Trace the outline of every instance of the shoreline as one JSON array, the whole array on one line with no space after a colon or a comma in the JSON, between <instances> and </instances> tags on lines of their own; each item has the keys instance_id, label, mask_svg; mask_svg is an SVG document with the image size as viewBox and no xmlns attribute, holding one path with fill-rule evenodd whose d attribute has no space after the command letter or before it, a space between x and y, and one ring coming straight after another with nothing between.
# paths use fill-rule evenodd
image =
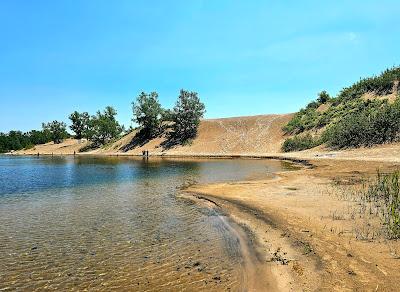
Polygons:
<instances>
[{"instance_id":1,"label":"shoreline","mask_svg":"<svg viewBox=\"0 0 400 292\"><path fill-rule=\"evenodd\" d=\"M346 208L356 202L347 202L326 194L326 187L331 184L333 177L345 178L357 175L370 175L379 167L386 169L399 168L398 164L392 163L385 165L373 163L341 161L311 161L316 166L294 171L277 172L275 178L250 181L193 185L181 191L195 197L215 203L239 226L251 232L251 236L247 239L254 252L261 252L263 260L259 262L266 272L267 278L272 276L274 285L281 291L315 290L344 291L358 290L391 291L396 289L395 285L400 279L400 261L390 256L390 244L382 239L368 241L355 239L351 230L353 221L342 218L338 219L331 218L336 211L347 212ZM400 249L400 242L393 241L389 243ZM295 195L303 188L305 189L303 194Z\"/></svg>"}]
</instances>

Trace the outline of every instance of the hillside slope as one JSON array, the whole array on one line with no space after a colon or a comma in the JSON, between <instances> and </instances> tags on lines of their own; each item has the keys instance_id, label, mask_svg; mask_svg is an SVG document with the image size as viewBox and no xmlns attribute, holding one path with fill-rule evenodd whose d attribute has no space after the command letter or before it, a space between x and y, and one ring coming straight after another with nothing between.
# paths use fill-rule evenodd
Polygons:
<instances>
[{"instance_id":1,"label":"hillside slope","mask_svg":"<svg viewBox=\"0 0 400 292\"><path fill-rule=\"evenodd\" d=\"M131 142L135 135L134 131L111 144L95 150L85 153L96 154L111 154L140 155L144 149L155 155L222 155L278 153L284 140L282 128L291 118L291 114L276 115L265 115L242 117L203 120L200 125L197 136L190 145L183 146L179 146L169 149L165 149L161 145L165 138L156 138L141 146L134 147L130 146ZM69 139L62 143L55 145L52 143L42 145L38 145L31 149L15 152L19 154L69 154L78 153L80 148L86 146L86 142L79 143L77 140Z\"/></svg>"}]
</instances>

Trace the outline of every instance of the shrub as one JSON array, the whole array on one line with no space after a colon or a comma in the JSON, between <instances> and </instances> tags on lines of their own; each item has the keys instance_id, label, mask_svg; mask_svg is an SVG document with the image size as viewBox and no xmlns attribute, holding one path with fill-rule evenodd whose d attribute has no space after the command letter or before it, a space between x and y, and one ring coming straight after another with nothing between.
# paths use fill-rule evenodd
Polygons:
<instances>
[{"instance_id":1,"label":"shrub","mask_svg":"<svg viewBox=\"0 0 400 292\"><path fill-rule=\"evenodd\" d=\"M323 140L327 142L328 145L334 148L356 147L365 146L370 146L398 140L400 132L400 102L399 99L392 105L386 103L378 107L367 107L360 111L356 111L352 112L326 130L323 135Z\"/></svg>"},{"instance_id":2,"label":"shrub","mask_svg":"<svg viewBox=\"0 0 400 292\"><path fill-rule=\"evenodd\" d=\"M369 92L372 92L378 95L384 95L390 93L396 89L395 82L399 82L400 78L400 67L394 67L384 71L378 76L362 79L350 86L343 89L335 98L331 98L325 90L319 93L317 100L312 102L304 109L295 114L292 119L283 127L284 133L297 134L313 128L320 128L326 126L330 126L335 124L352 112L361 111L367 108L376 108L382 105L384 101L376 100L365 100L361 99L362 95ZM321 113L315 110L320 104L328 102L329 101L331 106L325 112ZM397 89L398 93L400 89L398 85Z\"/></svg>"},{"instance_id":3,"label":"shrub","mask_svg":"<svg viewBox=\"0 0 400 292\"><path fill-rule=\"evenodd\" d=\"M328 93L325 90L321 92L318 95L317 102L320 104L324 104L330 100L330 97Z\"/></svg>"},{"instance_id":4,"label":"shrub","mask_svg":"<svg viewBox=\"0 0 400 292\"><path fill-rule=\"evenodd\" d=\"M309 133L305 135L299 135L292 137L294 138L289 138L285 140L282 146L282 151L286 152L299 151L312 148L317 146L321 144L320 140L312 137Z\"/></svg>"}]
</instances>

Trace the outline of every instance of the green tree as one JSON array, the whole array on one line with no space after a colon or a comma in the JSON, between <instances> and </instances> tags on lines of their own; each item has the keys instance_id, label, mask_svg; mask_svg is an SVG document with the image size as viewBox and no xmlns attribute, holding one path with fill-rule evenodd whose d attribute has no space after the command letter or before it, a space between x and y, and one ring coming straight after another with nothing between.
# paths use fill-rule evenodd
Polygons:
<instances>
[{"instance_id":1,"label":"green tree","mask_svg":"<svg viewBox=\"0 0 400 292\"><path fill-rule=\"evenodd\" d=\"M98 111L96 115L90 119L89 126L89 133L90 139L96 146L103 145L118 137L121 133L123 131L123 127L120 125L116 119L117 112L113 107L107 106L103 112Z\"/></svg>"},{"instance_id":2,"label":"green tree","mask_svg":"<svg viewBox=\"0 0 400 292\"><path fill-rule=\"evenodd\" d=\"M137 97L136 102L132 102L133 117L132 121L138 123L145 138L151 138L155 137L161 133L162 127L162 118L163 110L160 104L158 99L158 95L156 92L152 92L149 94L143 92Z\"/></svg>"},{"instance_id":3,"label":"green tree","mask_svg":"<svg viewBox=\"0 0 400 292\"><path fill-rule=\"evenodd\" d=\"M86 112L80 113L76 111L74 111L69 117L72 123L70 127L70 128L75 134L76 139L88 138L88 130L90 117L88 113Z\"/></svg>"},{"instance_id":4,"label":"green tree","mask_svg":"<svg viewBox=\"0 0 400 292\"><path fill-rule=\"evenodd\" d=\"M50 135L51 138L54 143L57 144L61 143L64 139L68 137L68 134L66 130L66 125L64 122L60 122L55 120L51 122L42 124L43 131L49 131Z\"/></svg>"},{"instance_id":5,"label":"green tree","mask_svg":"<svg viewBox=\"0 0 400 292\"><path fill-rule=\"evenodd\" d=\"M317 102L321 103L319 104L324 104L330 100L331 98L329 94L324 90L325 91L320 92L318 95Z\"/></svg>"},{"instance_id":6,"label":"green tree","mask_svg":"<svg viewBox=\"0 0 400 292\"><path fill-rule=\"evenodd\" d=\"M50 130L45 130L39 131L37 130L33 130L28 133L28 136L31 144L34 145L40 144L44 144L48 142L52 141L51 134L49 131Z\"/></svg>"},{"instance_id":7,"label":"green tree","mask_svg":"<svg viewBox=\"0 0 400 292\"><path fill-rule=\"evenodd\" d=\"M193 139L197 134L197 130L200 123L200 120L203 116L205 112L205 106L200 100L196 92L187 91L182 89L173 110L172 118L173 124L172 128L173 132L172 134L175 139L181 141L179 142L184 142L190 139Z\"/></svg>"}]
</instances>

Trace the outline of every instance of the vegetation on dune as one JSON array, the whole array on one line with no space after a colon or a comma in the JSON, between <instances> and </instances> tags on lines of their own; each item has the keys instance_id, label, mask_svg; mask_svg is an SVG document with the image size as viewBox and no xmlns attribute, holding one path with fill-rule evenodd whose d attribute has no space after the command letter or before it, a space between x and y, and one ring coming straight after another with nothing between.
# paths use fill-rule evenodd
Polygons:
<instances>
[{"instance_id":1,"label":"vegetation on dune","mask_svg":"<svg viewBox=\"0 0 400 292\"><path fill-rule=\"evenodd\" d=\"M69 136L65 129L65 123L54 121L49 123L42 123L42 130L34 130L24 133L20 131L11 131L7 133L0 133L0 153L4 153L13 150L29 149L39 144L44 144L53 141L58 144L64 138Z\"/></svg>"},{"instance_id":2,"label":"vegetation on dune","mask_svg":"<svg viewBox=\"0 0 400 292\"><path fill-rule=\"evenodd\" d=\"M157 92L152 92L149 94L142 92L132 104L133 114L133 121L139 125L139 130L130 144L122 150L129 150L131 146L144 145L147 141L160 135L166 134L167 140L163 145L168 147L178 144L184 144L196 136L200 120L203 116L205 111L205 106L200 100L196 92L181 90L175 106L173 110L163 109L159 102ZM81 112L75 111L68 116L72 124L68 127L74 132L76 139L86 138L90 143L82 148L80 152L91 150L111 143L121 137L122 133L126 132L116 119L117 113L113 107L108 106L102 111L97 111L96 115L91 115L86 112ZM35 145L42 144L52 141L56 144L60 143L66 138L71 136L66 129L66 125L64 122L55 121L42 124L43 131L32 130L26 133L19 131L11 131L8 133L0 133L0 153L8 152L12 150L18 150L31 148ZM129 131L135 130L130 127ZM136 143L139 138L140 143Z\"/></svg>"},{"instance_id":3,"label":"vegetation on dune","mask_svg":"<svg viewBox=\"0 0 400 292\"><path fill-rule=\"evenodd\" d=\"M89 121L89 130L88 139L93 142L94 145L99 146L103 145L107 143L120 136L124 129L123 128L116 119L117 112L113 107L107 106L103 112L99 111Z\"/></svg>"},{"instance_id":4,"label":"vegetation on dune","mask_svg":"<svg viewBox=\"0 0 400 292\"><path fill-rule=\"evenodd\" d=\"M309 149L317 146L321 144L321 143L320 139L314 138L308 133L304 135L297 135L292 138L289 138L285 140L282 146L282 150L285 152L300 151L307 149Z\"/></svg>"},{"instance_id":5,"label":"vegetation on dune","mask_svg":"<svg viewBox=\"0 0 400 292\"><path fill-rule=\"evenodd\" d=\"M181 90L178 98L173 110L166 109L162 108L158 100L158 94L154 92L147 94L143 92L138 96L133 104L133 121L139 124L140 129L136 134L131 143L122 149L126 151L138 146L142 146L150 139L165 134L166 140L161 146L168 148L178 144L186 144L197 135L197 130L201 119L205 112L205 106L200 100L196 92Z\"/></svg>"},{"instance_id":6,"label":"vegetation on dune","mask_svg":"<svg viewBox=\"0 0 400 292\"><path fill-rule=\"evenodd\" d=\"M66 130L66 125L64 122L60 122L55 120L55 121L44 123L42 125L43 130L48 132L50 135L51 139L55 144L59 144L60 143L66 138L69 136Z\"/></svg>"},{"instance_id":7,"label":"vegetation on dune","mask_svg":"<svg viewBox=\"0 0 400 292\"><path fill-rule=\"evenodd\" d=\"M323 135L323 139L330 147L335 148L369 146L391 142L398 141L400 137L400 99L398 98L394 104L385 103L378 107L367 107L359 111L352 112L326 130Z\"/></svg>"},{"instance_id":8,"label":"vegetation on dune","mask_svg":"<svg viewBox=\"0 0 400 292\"><path fill-rule=\"evenodd\" d=\"M302 109L283 127L283 131L289 135L298 135L307 131L322 132L319 142L326 142L328 146L336 148L367 146L396 141L399 137L400 130L397 125L400 114L399 97L394 104L390 104L386 99L382 100L376 99L362 99L363 95L369 93L375 96L380 96L392 93L399 94L400 67L394 67L385 71L381 75L369 78L362 79L351 86L343 89L335 98L330 97L325 91L321 92L316 100L307 105L306 108ZM293 138L288 138L288 142L281 147L284 152L287 148L287 144L293 145ZM302 147L293 147L288 151L302 150L303 144L299 143L297 144ZM316 145L309 143L310 149ZM321 109L323 104L325 109Z\"/></svg>"},{"instance_id":9,"label":"vegetation on dune","mask_svg":"<svg viewBox=\"0 0 400 292\"><path fill-rule=\"evenodd\" d=\"M149 94L142 92L137 98L135 102L132 102L133 117L132 121L136 122L141 128L141 134L144 139L150 139L155 137L159 135L162 131L163 113L164 111L158 99L158 95L156 92L152 92Z\"/></svg>"},{"instance_id":10,"label":"vegetation on dune","mask_svg":"<svg viewBox=\"0 0 400 292\"><path fill-rule=\"evenodd\" d=\"M18 150L31 148L37 144L43 144L51 141L51 137L49 131L42 131L32 130L32 131L24 133L20 131L11 131L8 133L0 133L0 153L8 152L11 150Z\"/></svg>"},{"instance_id":11,"label":"vegetation on dune","mask_svg":"<svg viewBox=\"0 0 400 292\"><path fill-rule=\"evenodd\" d=\"M97 148L110 142L120 137L121 134L124 130L123 126L120 125L116 118L117 114L116 110L112 106L108 106L102 111L97 111L96 115L91 116L86 112L80 113L76 111L72 113L69 117L72 123L70 127L71 130L74 131L76 139L80 139L85 138L92 143L80 151L86 151L92 149Z\"/></svg>"},{"instance_id":12,"label":"vegetation on dune","mask_svg":"<svg viewBox=\"0 0 400 292\"><path fill-rule=\"evenodd\" d=\"M200 123L200 120L203 116L205 112L205 106L200 100L197 93L183 90L181 90L177 101L173 109L172 114L172 131L170 134L171 138L179 143L185 142L196 137L198 127Z\"/></svg>"},{"instance_id":13,"label":"vegetation on dune","mask_svg":"<svg viewBox=\"0 0 400 292\"><path fill-rule=\"evenodd\" d=\"M75 111L68 117L71 121L70 129L75 133L75 137L76 139L80 139L84 138L89 139L90 133L90 124L91 126L90 119L91 119L90 115L86 112L80 113L76 111Z\"/></svg>"}]
</instances>

